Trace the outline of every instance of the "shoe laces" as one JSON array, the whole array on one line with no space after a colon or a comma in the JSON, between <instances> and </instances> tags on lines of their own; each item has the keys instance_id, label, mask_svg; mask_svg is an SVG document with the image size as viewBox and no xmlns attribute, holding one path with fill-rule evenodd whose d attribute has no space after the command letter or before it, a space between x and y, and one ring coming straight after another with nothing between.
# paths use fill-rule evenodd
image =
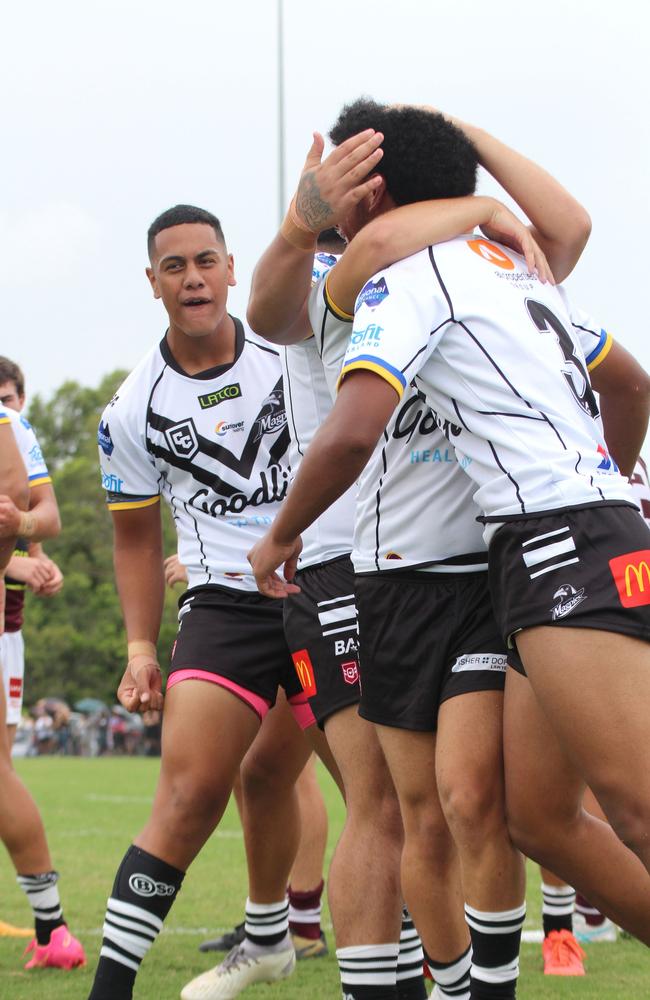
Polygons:
<instances>
[{"instance_id":1,"label":"shoe laces","mask_svg":"<svg viewBox=\"0 0 650 1000\"><path fill-rule=\"evenodd\" d=\"M587 956L572 933L566 930L550 934L552 949L553 960L560 965L570 965L576 958L582 961Z\"/></svg>"},{"instance_id":2,"label":"shoe laces","mask_svg":"<svg viewBox=\"0 0 650 1000\"><path fill-rule=\"evenodd\" d=\"M233 947L221 964L221 968L225 971L234 971L239 968L246 965L250 966L255 964L256 960L246 954L242 944L238 944Z\"/></svg>"}]
</instances>

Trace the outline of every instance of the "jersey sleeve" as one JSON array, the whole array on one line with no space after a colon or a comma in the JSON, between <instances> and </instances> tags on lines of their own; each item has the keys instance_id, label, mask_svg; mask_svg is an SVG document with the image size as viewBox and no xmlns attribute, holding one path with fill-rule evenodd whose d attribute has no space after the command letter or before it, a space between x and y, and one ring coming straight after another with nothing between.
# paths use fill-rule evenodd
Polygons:
<instances>
[{"instance_id":1,"label":"jersey sleeve","mask_svg":"<svg viewBox=\"0 0 650 1000\"><path fill-rule=\"evenodd\" d=\"M5 424L10 423L10 419L4 407L0 406L0 424Z\"/></svg>"},{"instance_id":2,"label":"jersey sleeve","mask_svg":"<svg viewBox=\"0 0 650 1000\"><path fill-rule=\"evenodd\" d=\"M408 385L427 359L441 338L444 328L444 318L449 318L449 313L440 300L429 274L423 279L417 256L397 263L373 276L362 289L356 302L354 323L341 371L338 385L351 372L362 369L372 371L384 378L395 390L400 398Z\"/></svg>"},{"instance_id":3,"label":"jersey sleeve","mask_svg":"<svg viewBox=\"0 0 650 1000\"><path fill-rule=\"evenodd\" d=\"M588 372L593 371L608 355L614 342L612 335L602 328L589 313L576 307L569 301L563 288L558 288L569 314L574 331L581 345L587 364Z\"/></svg>"},{"instance_id":4,"label":"jersey sleeve","mask_svg":"<svg viewBox=\"0 0 650 1000\"><path fill-rule=\"evenodd\" d=\"M51 478L39 442L31 425L27 419L14 411L10 414L5 410L7 418L11 422L18 447L20 453L26 468L30 488L37 486L51 483Z\"/></svg>"},{"instance_id":5,"label":"jersey sleeve","mask_svg":"<svg viewBox=\"0 0 650 1000\"><path fill-rule=\"evenodd\" d=\"M103 488L105 492L109 510L129 510L156 504L160 498L159 476L152 458L138 434L138 413L120 413L119 404L107 407L100 421L98 432L99 457Z\"/></svg>"}]
</instances>

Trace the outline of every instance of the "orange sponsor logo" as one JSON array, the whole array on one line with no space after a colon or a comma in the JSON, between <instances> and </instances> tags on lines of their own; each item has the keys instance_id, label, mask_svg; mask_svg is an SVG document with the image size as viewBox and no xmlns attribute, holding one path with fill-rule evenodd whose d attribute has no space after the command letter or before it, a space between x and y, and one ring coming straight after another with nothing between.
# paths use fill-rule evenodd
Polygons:
<instances>
[{"instance_id":1,"label":"orange sponsor logo","mask_svg":"<svg viewBox=\"0 0 650 1000\"><path fill-rule=\"evenodd\" d=\"M488 262L506 270L514 270L515 264L501 248L484 239L476 239L468 241L468 245L471 250Z\"/></svg>"},{"instance_id":2,"label":"orange sponsor logo","mask_svg":"<svg viewBox=\"0 0 650 1000\"><path fill-rule=\"evenodd\" d=\"M314 670L308 651L304 649L291 654L297 675L304 692L307 697L313 697L317 692Z\"/></svg>"},{"instance_id":3,"label":"orange sponsor logo","mask_svg":"<svg viewBox=\"0 0 650 1000\"><path fill-rule=\"evenodd\" d=\"M635 552L628 553L610 560L609 565L618 591L621 604L627 608L650 605L650 550L640 550Z\"/></svg>"}]
</instances>

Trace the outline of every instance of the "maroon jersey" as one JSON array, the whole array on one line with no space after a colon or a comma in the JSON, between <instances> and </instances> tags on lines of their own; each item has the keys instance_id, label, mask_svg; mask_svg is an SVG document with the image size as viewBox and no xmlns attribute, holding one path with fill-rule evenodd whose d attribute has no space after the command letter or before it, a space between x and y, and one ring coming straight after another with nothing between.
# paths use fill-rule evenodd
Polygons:
<instances>
[{"instance_id":1,"label":"maroon jersey","mask_svg":"<svg viewBox=\"0 0 650 1000\"><path fill-rule=\"evenodd\" d=\"M5 579L6 594L5 599L5 616L4 627L6 632L16 632L21 629L24 618L24 607L26 584L17 581L7 575ZM27 542L22 539L18 539L13 556L24 557L28 556Z\"/></svg>"}]
</instances>

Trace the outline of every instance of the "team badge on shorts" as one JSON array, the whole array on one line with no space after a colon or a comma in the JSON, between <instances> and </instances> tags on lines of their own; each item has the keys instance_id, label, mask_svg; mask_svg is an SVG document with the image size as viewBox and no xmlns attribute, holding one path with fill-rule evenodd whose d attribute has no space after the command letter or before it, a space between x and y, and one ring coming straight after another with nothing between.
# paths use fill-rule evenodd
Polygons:
<instances>
[{"instance_id":1,"label":"team badge on shorts","mask_svg":"<svg viewBox=\"0 0 650 1000\"><path fill-rule=\"evenodd\" d=\"M305 694L308 697L313 697L317 692L314 670L308 651L305 648L291 654L298 678Z\"/></svg>"},{"instance_id":2,"label":"team badge on shorts","mask_svg":"<svg viewBox=\"0 0 650 1000\"><path fill-rule=\"evenodd\" d=\"M628 608L650 605L650 550L639 550L634 552L630 552L610 560L609 565L619 594L619 598L623 607Z\"/></svg>"},{"instance_id":3,"label":"team badge on shorts","mask_svg":"<svg viewBox=\"0 0 650 1000\"><path fill-rule=\"evenodd\" d=\"M343 678L346 684L353 685L359 683L359 670L357 661L350 661L341 663Z\"/></svg>"},{"instance_id":4,"label":"team badge on shorts","mask_svg":"<svg viewBox=\"0 0 650 1000\"><path fill-rule=\"evenodd\" d=\"M583 588L576 590L572 585L563 585L553 594L553 599L559 601L551 610L552 620L555 621L565 617L572 613L583 601L587 599Z\"/></svg>"}]
</instances>

